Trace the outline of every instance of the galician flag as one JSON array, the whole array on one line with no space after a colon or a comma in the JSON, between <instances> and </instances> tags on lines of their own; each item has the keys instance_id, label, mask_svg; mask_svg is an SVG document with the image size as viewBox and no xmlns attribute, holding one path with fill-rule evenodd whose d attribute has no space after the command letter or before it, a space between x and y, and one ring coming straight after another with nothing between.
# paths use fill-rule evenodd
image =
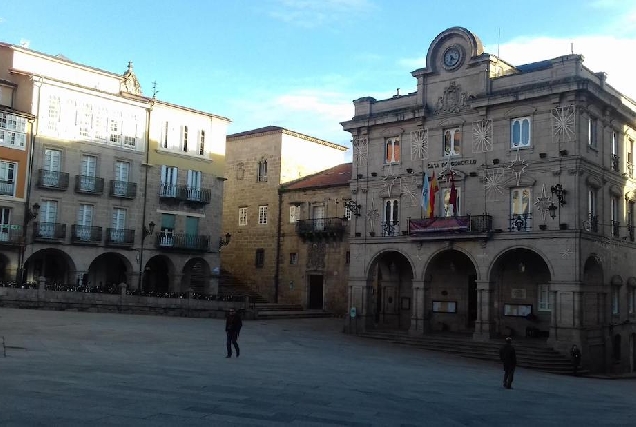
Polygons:
<instances>
[{"instance_id":1,"label":"galician flag","mask_svg":"<svg viewBox=\"0 0 636 427\"><path fill-rule=\"evenodd\" d=\"M429 181L427 172L426 171L423 173L422 188L422 194L421 205L425 212L428 210L429 200Z\"/></svg>"}]
</instances>

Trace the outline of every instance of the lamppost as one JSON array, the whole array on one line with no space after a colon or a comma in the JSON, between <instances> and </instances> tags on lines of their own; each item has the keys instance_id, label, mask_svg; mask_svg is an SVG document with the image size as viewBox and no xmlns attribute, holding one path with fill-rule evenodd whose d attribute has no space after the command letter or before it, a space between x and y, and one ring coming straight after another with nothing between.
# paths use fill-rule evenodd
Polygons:
<instances>
[{"instance_id":1,"label":"lamppost","mask_svg":"<svg viewBox=\"0 0 636 427\"><path fill-rule=\"evenodd\" d=\"M219 249L220 249L225 246L226 246L230 243L231 235L229 232L225 234L225 238L221 237L220 236L219 243Z\"/></svg>"},{"instance_id":2,"label":"lamppost","mask_svg":"<svg viewBox=\"0 0 636 427\"><path fill-rule=\"evenodd\" d=\"M32 207L26 209L24 216L24 223L22 231L22 239L20 247L20 254L19 267L16 273L16 282L21 285L23 284L24 280L24 257L26 248L27 230L28 224L32 221L37 218L40 209L40 205L36 201Z\"/></svg>"},{"instance_id":3,"label":"lamppost","mask_svg":"<svg viewBox=\"0 0 636 427\"><path fill-rule=\"evenodd\" d=\"M144 225L142 231L141 245L139 252L139 263L138 282L137 291L143 291L142 286L142 276L143 256L144 244L145 240L149 235L153 234L154 230L156 224L152 221L147 225L149 226Z\"/></svg>"}]
</instances>

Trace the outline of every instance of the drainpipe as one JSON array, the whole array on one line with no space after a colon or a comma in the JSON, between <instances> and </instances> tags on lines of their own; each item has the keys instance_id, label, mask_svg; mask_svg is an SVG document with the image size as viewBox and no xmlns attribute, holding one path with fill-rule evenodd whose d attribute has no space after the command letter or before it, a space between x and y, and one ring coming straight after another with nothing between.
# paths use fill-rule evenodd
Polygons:
<instances>
[{"instance_id":1,"label":"drainpipe","mask_svg":"<svg viewBox=\"0 0 636 427\"><path fill-rule=\"evenodd\" d=\"M39 76L33 76L34 84L37 88L37 103L35 119L29 120L31 127L31 133L29 151L29 155L27 163L27 169L25 178L25 207L23 216L22 239L22 243L20 247L17 272L15 281L19 284L23 284L24 274L24 258L26 250L27 232L28 223L33 219L27 217L30 210L31 182L35 143L35 137L39 130L39 120L38 120L40 109L40 95L43 79Z\"/></svg>"},{"instance_id":2,"label":"drainpipe","mask_svg":"<svg viewBox=\"0 0 636 427\"><path fill-rule=\"evenodd\" d=\"M276 243L275 271L274 282L274 302L278 304L279 288L280 261L281 248L282 242L281 243L282 217L282 196L283 190L279 187L278 194L278 218L277 222Z\"/></svg>"},{"instance_id":3,"label":"drainpipe","mask_svg":"<svg viewBox=\"0 0 636 427\"><path fill-rule=\"evenodd\" d=\"M139 253L139 267L137 289L138 291L142 291L142 274L144 246L146 235L146 217L147 203L148 195L147 197L148 181L148 172L150 167L149 162L150 138L150 122L151 112L155 101L153 96L147 109L146 107L146 130L145 128L146 144L145 174L143 200L142 217L141 242Z\"/></svg>"}]
</instances>

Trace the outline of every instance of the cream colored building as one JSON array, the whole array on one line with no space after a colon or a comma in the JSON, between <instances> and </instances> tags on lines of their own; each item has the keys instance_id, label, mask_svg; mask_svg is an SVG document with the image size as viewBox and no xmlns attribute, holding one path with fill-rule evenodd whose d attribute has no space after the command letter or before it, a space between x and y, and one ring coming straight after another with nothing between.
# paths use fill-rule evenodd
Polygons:
<instances>
[{"instance_id":1,"label":"cream colored building","mask_svg":"<svg viewBox=\"0 0 636 427\"><path fill-rule=\"evenodd\" d=\"M582 346L584 363L593 370L634 371L636 367L636 280L634 230L635 180L633 166L633 142L636 135L636 104L606 83L605 75L586 69L581 55L569 55L516 67L484 51L480 40L466 28L454 27L440 33L429 47L425 67L411 72L417 84L414 92L382 100L366 97L356 100L354 118L341 124L354 138L352 197L362 208L362 216L352 220L349 307L357 310L357 322L347 319L349 329L396 328L420 334L438 330L472 333L476 341L506 335L547 337L548 344L565 353L574 343ZM439 184L432 219L421 206L423 181L428 189L433 172Z\"/></svg>"},{"instance_id":2,"label":"cream colored building","mask_svg":"<svg viewBox=\"0 0 636 427\"><path fill-rule=\"evenodd\" d=\"M258 293L270 302L277 302L281 293L280 269L277 261L282 255L278 240L282 218L289 214L289 206L283 205L279 189L280 185L343 163L346 147L276 126L270 126L227 136L226 148L227 179L224 189L222 234L230 233L231 242L221 250L221 267L231 275L231 280L237 283L248 284Z\"/></svg>"},{"instance_id":3,"label":"cream colored building","mask_svg":"<svg viewBox=\"0 0 636 427\"><path fill-rule=\"evenodd\" d=\"M189 289L201 292L215 292L214 270L219 265L218 254L222 185L218 179L223 173L223 148L228 119L144 96L131 64L123 74L113 73L13 45L1 44L2 75L15 84L16 107L34 115L30 182L25 200L28 206L39 206L26 224L27 236L23 262L26 281L37 281L42 276L48 283L105 286L126 282L131 290L142 286L144 271L147 283L145 291L166 292L183 292ZM153 279L159 264L167 269L167 278L158 283ZM172 166L169 183L162 181L162 171ZM187 149L183 147L183 127L190 131ZM165 227L164 215L172 216L172 229ZM170 136L162 134L169 122ZM169 144L162 148L160 140Z\"/></svg>"}]
</instances>

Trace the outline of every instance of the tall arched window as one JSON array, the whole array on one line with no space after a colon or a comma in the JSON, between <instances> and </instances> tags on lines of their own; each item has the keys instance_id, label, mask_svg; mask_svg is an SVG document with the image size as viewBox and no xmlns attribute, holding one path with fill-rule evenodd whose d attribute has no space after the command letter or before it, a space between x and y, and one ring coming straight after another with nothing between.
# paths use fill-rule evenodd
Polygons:
<instances>
[{"instance_id":1,"label":"tall arched window","mask_svg":"<svg viewBox=\"0 0 636 427\"><path fill-rule=\"evenodd\" d=\"M258 182L267 182L267 160L264 159L258 162L257 179Z\"/></svg>"}]
</instances>

